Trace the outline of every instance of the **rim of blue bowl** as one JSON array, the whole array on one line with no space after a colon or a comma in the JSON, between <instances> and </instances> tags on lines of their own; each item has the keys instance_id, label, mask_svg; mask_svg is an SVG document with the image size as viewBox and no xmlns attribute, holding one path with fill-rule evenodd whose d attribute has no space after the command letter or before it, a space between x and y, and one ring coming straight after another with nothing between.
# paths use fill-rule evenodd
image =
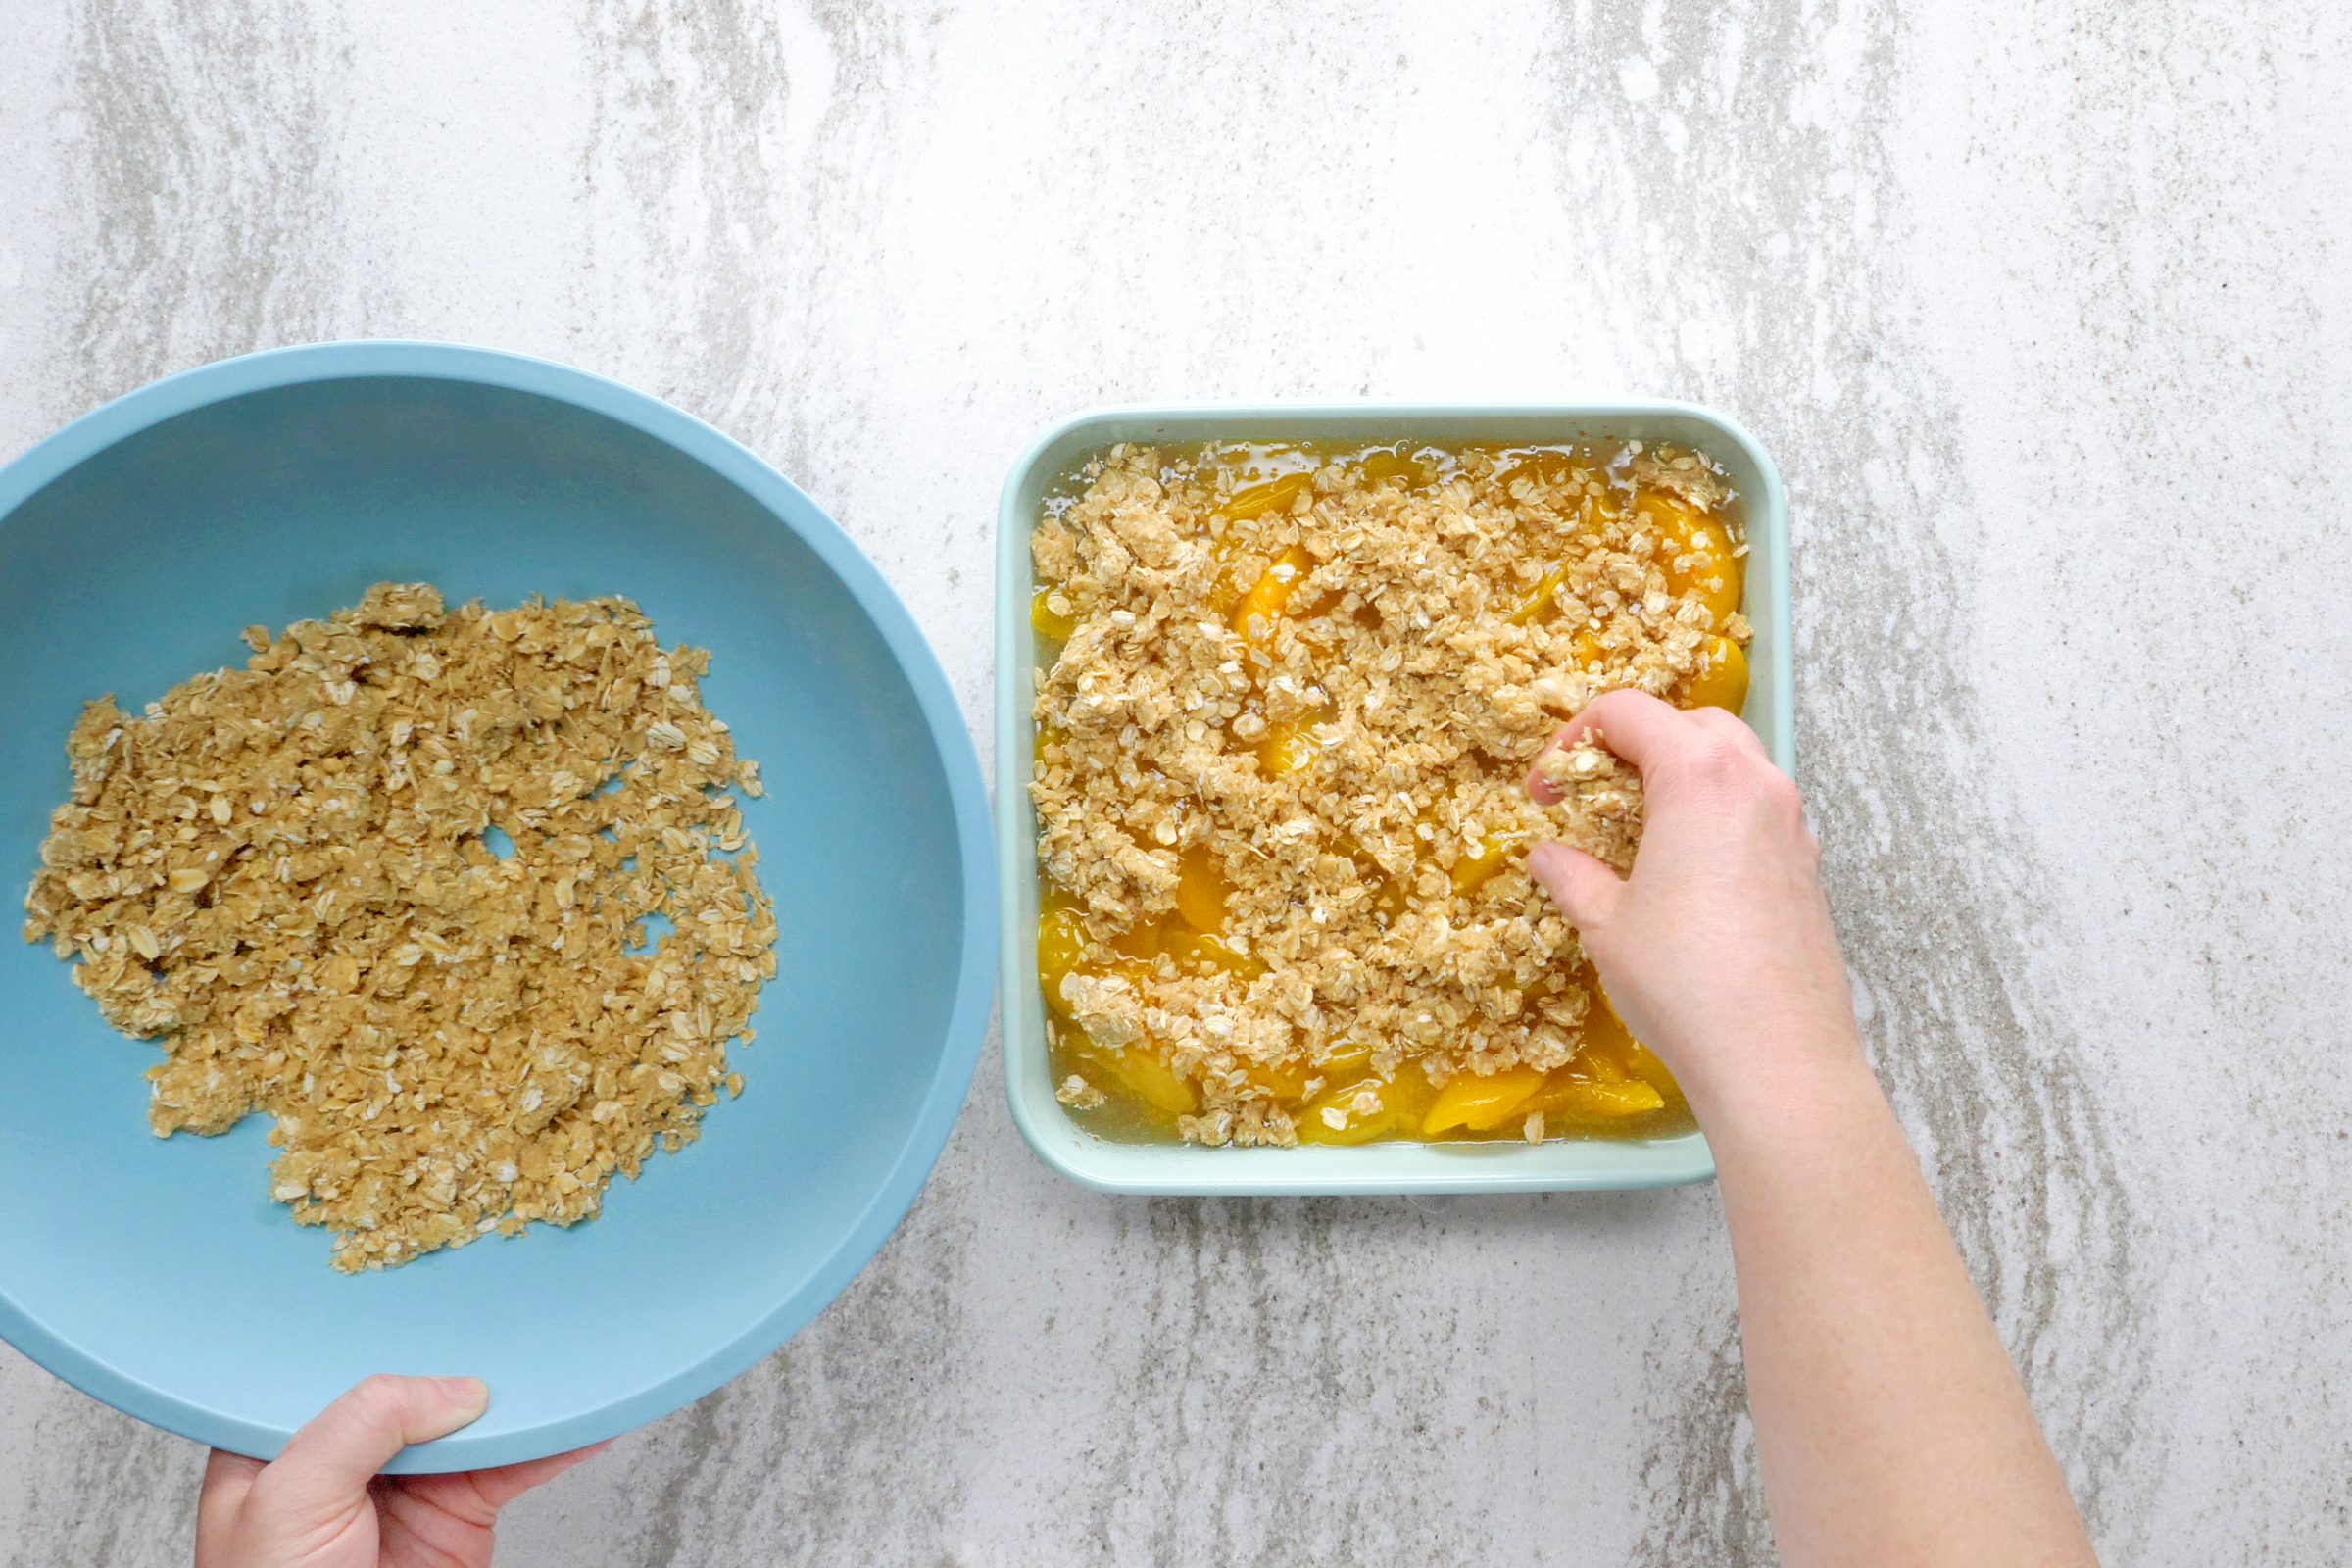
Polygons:
<instances>
[{"instance_id":1,"label":"rim of blue bowl","mask_svg":"<svg viewBox=\"0 0 2352 1568\"><path fill-rule=\"evenodd\" d=\"M569 1450L647 1424L706 1396L770 1355L840 1295L892 1236L934 1167L969 1093L993 1005L999 909L991 815L971 733L927 639L875 564L815 501L745 445L659 398L575 367L509 351L435 341L360 340L306 344L258 352L179 371L110 401L38 441L0 469L0 530L29 497L85 460L139 431L212 403L294 384L367 377L403 377L469 382L531 393L606 416L678 450L742 489L817 553L873 621L915 696L944 768L957 832L965 902L960 959L942 1059L906 1141L871 1201L831 1255L792 1297L693 1364L592 1412L469 1442L464 1433L404 1450L391 1472L425 1473L498 1466ZM0 1339L79 1391L141 1420L209 1446L264 1457L274 1456L292 1432L190 1402L91 1357L0 1291Z\"/></svg>"}]
</instances>

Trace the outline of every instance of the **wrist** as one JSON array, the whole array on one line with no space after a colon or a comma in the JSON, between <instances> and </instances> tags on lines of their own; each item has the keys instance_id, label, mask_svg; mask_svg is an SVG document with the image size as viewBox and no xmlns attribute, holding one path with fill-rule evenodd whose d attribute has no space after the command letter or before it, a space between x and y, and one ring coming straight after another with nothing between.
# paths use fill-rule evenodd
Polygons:
<instances>
[{"instance_id":1,"label":"wrist","mask_svg":"<svg viewBox=\"0 0 2352 1568\"><path fill-rule=\"evenodd\" d=\"M1861 1047L1858 1033L1851 1024L1765 1027L1740 1043L1736 1051L1679 1079L1702 1132L1721 1154L1745 1147L1786 1147L1789 1141L1855 1111L1885 1106L1884 1096Z\"/></svg>"}]
</instances>

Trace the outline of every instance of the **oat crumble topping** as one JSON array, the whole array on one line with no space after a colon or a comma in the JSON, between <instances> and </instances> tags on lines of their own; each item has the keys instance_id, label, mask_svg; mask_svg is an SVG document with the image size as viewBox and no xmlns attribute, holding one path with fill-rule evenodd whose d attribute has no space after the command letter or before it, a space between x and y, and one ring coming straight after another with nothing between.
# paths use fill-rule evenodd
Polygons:
<instances>
[{"instance_id":1,"label":"oat crumble topping","mask_svg":"<svg viewBox=\"0 0 2352 1568\"><path fill-rule=\"evenodd\" d=\"M1554 835L1585 850L1622 873L1630 873L1638 848L1643 819L1643 800L1639 772L1605 748L1602 732L1592 728L1570 746L1547 749L1539 756L1533 771L1560 795L1554 808L1564 819L1564 828Z\"/></svg>"},{"instance_id":2,"label":"oat crumble topping","mask_svg":"<svg viewBox=\"0 0 2352 1568\"><path fill-rule=\"evenodd\" d=\"M775 921L731 789L759 795L758 772L697 694L708 653L661 646L637 607L619 598L448 611L431 585L380 583L351 610L272 635L251 626L247 665L195 676L134 717L106 697L88 704L68 744L74 793L56 811L27 899L26 939L48 939L112 1025L161 1044L149 1119L156 1133L220 1133L254 1110L275 1117L270 1194L304 1223L330 1227L337 1269L377 1268L540 1219L564 1225L594 1216L610 1179L691 1140L719 1092L741 1093L725 1046L745 1039L760 983L774 974ZM658 913L675 924L647 950L645 918ZM494 825L514 844L503 859L481 836Z\"/></svg>"},{"instance_id":3,"label":"oat crumble topping","mask_svg":"<svg viewBox=\"0 0 2352 1568\"><path fill-rule=\"evenodd\" d=\"M1337 459L1249 486L1218 454L1119 446L1095 459L1032 535L1039 631L1066 639L1038 680L1034 783L1045 906L1039 950L1054 1038L1205 1144L1285 1144L1348 1126L1380 1082L1568 1068L1587 1029L1592 978L1574 935L1523 871L1523 850L1539 837L1564 837L1624 867L1639 838L1640 785L1630 769L1591 743L1544 758L1567 799L1549 811L1528 799L1523 781L1561 720L1603 691L1630 685L1689 703L1732 663L1745 687L1736 534L1700 538L1691 519L1721 514L1730 495L1721 473L1692 452L1627 442L1584 462L1518 461L1489 448ZM1541 1139L1546 1119L1537 1112L1505 1129Z\"/></svg>"}]
</instances>

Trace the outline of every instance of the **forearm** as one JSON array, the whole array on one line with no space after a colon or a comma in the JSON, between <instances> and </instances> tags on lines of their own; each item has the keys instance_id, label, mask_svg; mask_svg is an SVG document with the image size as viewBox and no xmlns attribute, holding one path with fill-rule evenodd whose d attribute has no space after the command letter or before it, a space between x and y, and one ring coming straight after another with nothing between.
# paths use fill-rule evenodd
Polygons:
<instances>
[{"instance_id":1,"label":"forearm","mask_svg":"<svg viewBox=\"0 0 2352 1568\"><path fill-rule=\"evenodd\" d=\"M1555 738L1560 747L1595 739L1640 770L1644 806L1641 844L1630 876L1567 844L1537 845L1528 865L1577 931L1621 1019L1671 1065L1715 1152L1738 1273L1751 1409L1775 1528L1787 1561L1794 1565L2090 1564L2092 1557L2066 1487L1901 1133L1864 1059L1819 868L1820 851L1791 781L1774 765L1754 733L1721 710L1679 711L1641 691L1617 690L1598 698ZM1540 766L1528 788L1543 805L1563 798Z\"/></svg>"},{"instance_id":2,"label":"forearm","mask_svg":"<svg viewBox=\"0 0 2352 1568\"><path fill-rule=\"evenodd\" d=\"M2080 1564L2094 1561L2065 1485L1896 1121L1858 1051L1785 1054L1803 1065L1758 1079L1742 1099L1715 1095L1698 1106L1716 1155L1735 1256L1753 1420L1778 1539L1788 1564Z\"/></svg>"}]
</instances>

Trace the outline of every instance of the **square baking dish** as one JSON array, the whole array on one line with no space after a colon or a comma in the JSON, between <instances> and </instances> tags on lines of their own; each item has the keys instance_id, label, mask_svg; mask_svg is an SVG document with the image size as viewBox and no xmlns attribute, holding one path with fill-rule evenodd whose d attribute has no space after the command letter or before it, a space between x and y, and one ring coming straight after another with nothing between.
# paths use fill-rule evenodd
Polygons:
<instances>
[{"instance_id":1,"label":"square baking dish","mask_svg":"<svg viewBox=\"0 0 2352 1568\"><path fill-rule=\"evenodd\" d=\"M1026 788L1032 763L1035 641L1029 612L1034 584L1028 540L1049 490L1097 451L1120 442L1295 441L1542 444L1593 434L1681 443L1710 456L1727 470L1746 509L1745 612L1753 626L1750 693L1742 715L1784 769L1793 769L1792 676L1785 493L1773 460L1737 422L1702 407L1671 402L1629 401L1591 404L1502 405L1351 403L1108 407L1075 415L1046 431L1013 466L1001 500L997 605L996 817L1003 902L1002 1006L1004 1073L1013 1121L1041 1158L1071 1180L1101 1191L1146 1195L1277 1196L1639 1189L1704 1181L1715 1173L1711 1153L1698 1133L1656 1139L1439 1143L1380 1142L1351 1147L1220 1148L1106 1140L1079 1126L1054 1098L1035 952L1038 912L1034 816Z\"/></svg>"}]
</instances>

